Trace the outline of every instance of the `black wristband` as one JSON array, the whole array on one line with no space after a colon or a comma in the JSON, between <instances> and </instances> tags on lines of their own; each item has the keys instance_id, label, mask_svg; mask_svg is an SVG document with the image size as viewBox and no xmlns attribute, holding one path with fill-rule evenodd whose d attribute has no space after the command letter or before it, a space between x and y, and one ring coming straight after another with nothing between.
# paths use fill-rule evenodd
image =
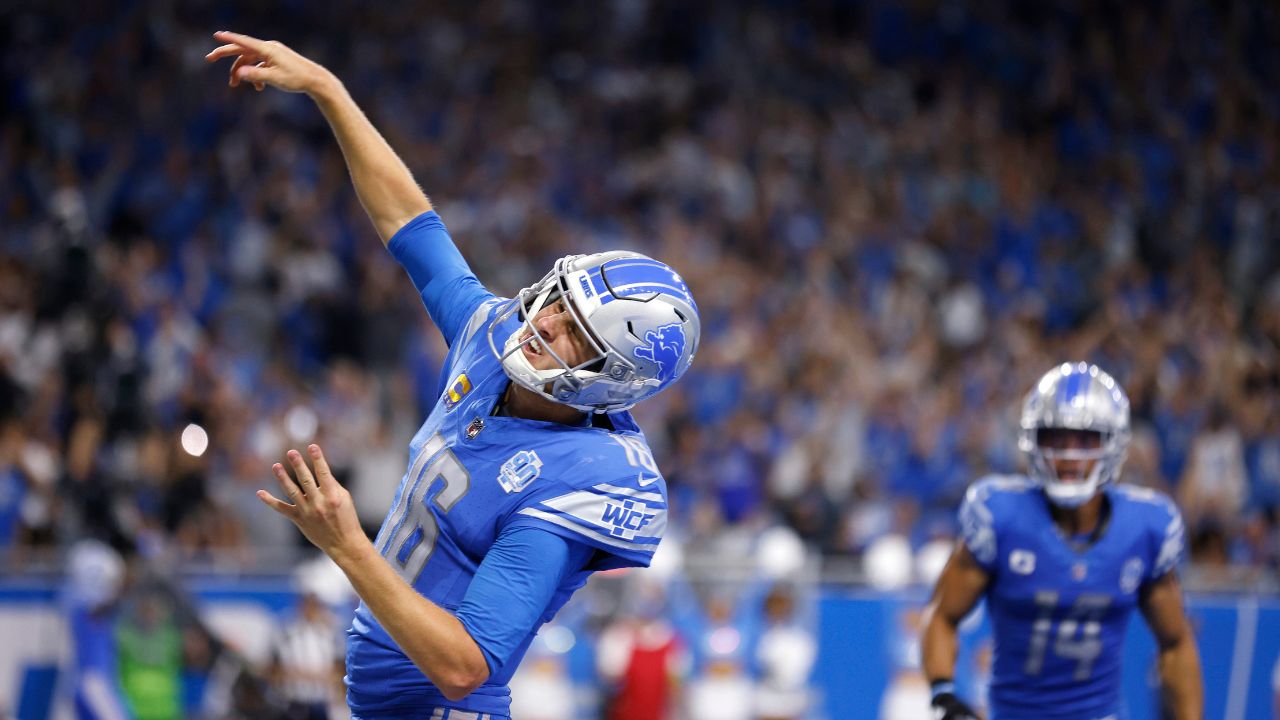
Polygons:
<instances>
[{"instance_id":1,"label":"black wristband","mask_svg":"<svg viewBox=\"0 0 1280 720\"><path fill-rule=\"evenodd\" d=\"M936 698L943 694L955 694L956 689L954 681L949 678L932 680L930 684L931 694L931 698Z\"/></svg>"}]
</instances>

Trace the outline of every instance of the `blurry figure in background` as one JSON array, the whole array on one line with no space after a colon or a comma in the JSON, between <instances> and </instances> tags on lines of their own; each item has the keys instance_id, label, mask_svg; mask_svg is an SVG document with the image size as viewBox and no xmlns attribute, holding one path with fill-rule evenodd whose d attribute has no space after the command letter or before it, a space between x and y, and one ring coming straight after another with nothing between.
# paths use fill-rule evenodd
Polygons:
<instances>
[{"instance_id":1,"label":"blurry figure in background","mask_svg":"<svg viewBox=\"0 0 1280 720\"><path fill-rule=\"evenodd\" d=\"M331 705L342 697L344 667L344 645L339 623L314 592L304 591L301 596L296 617L284 624L273 643L272 659L268 672L273 684L287 704L286 716L291 720L329 720Z\"/></svg>"},{"instance_id":2,"label":"blurry figure in background","mask_svg":"<svg viewBox=\"0 0 1280 720\"><path fill-rule=\"evenodd\" d=\"M888 686L880 699L879 720L915 720L930 716L930 688L920 669L919 633L922 626L922 614L918 609L904 608L898 611L898 626L892 634L892 649L888 654L892 659L893 668Z\"/></svg>"},{"instance_id":3,"label":"blurry figure in background","mask_svg":"<svg viewBox=\"0 0 1280 720\"><path fill-rule=\"evenodd\" d=\"M67 587L64 599L68 620L68 629L73 644L72 689L76 720L126 720L130 718L118 680L118 665L113 627L117 604L125 579L125 563L114 549L97 540L82 540L72 547L68 561Z\"/></svg>"},{"instance_id":4,"label":"blurry figure in background","mask_svg":"<svg viewBox=\"0 0 1280 720\"><path fill-rule=\"evenodd\" d=\"M1216 403L1210 410L1205 426L1192 441L1178 493L1180 506L1186 510L1190 527L1197 528L1203 522L1210 522L1230 527L1234 525L1247 498L1248 491L1242 438L1237 428L1230 424L1226 406Z\"/></svg>"},{"instance_id":5,"label":"blurry figure in background","mask_svg":"<svg viewBox=\"0 0 1280 720\"><path fill-rule=\"evenodd\" d=\"M0 550L7 550L16 543L21 525L21 512L27 492L27 480L19 463L22 437L21 426L17 420L0 421Z\"/></svg>"},{"instance_id":6,"label":"blurry figure in background","mask_svg":"<svg viewBox=\"0 0 1280 720\"><path fill-rule=\"evenodd\" d=\"M971 486L959 511L962 539L937 582L922 636L923 668L932 685L933 705L937 720L972 720L978 714L958 697L954 681L960 622L985 595L996 649L990 699L993 718L1106 718L1120 715L1120 651L1131 610L1140 607L1157 641L1159 672L1167 707L1178 720L1203 718L1203 692L1197 646L1182 605L1182 593L1176 570L1184 551L1184 530L1178 510L1166 496L1149 489L1117 484L1131 434L1129 400L1116 382L1094 364L1064 363L1046 373L1028 393L1022 408L1020 446L1028 459L1029 475L989 477Z\"/></svg>"},{"instance_id":7,"label":"blurry figure in background","mask_svg":"<svg viewBox=\"0 0 1280 720\"><path fill-rule=\"evenodd\" d=\"M57 503L56 493L57 475L60 470L57 457L47 444L29 435L20 420L0 421L0 550L14 549L21 553L29 548L54 545L54 515Z\"/></svg>"},{"instance_id":8,"label":"blurry figure in background","mask_svg":"<svg viewBox=\"0 0 1280 720\"><path fill-rule=\"evenodd\" d=\"M177 720L183 717L182 688L183 640L166 597L154 590L146 590L132 603L127 605L115 632L118 649L119 677L129 707L135 720Z\"/></svg>"},{"instance_id":9,"label":"blurry figure in background","mask_svg":"<svg viewBox=\"0 0 1280 720\"><path fill-rule=\"evenodd\" d=\"M609 688L603 715L608 720L665 720L674 717L682 679L691 665L687 648L673 625L665 618L666 598L662 586L655 583L640 583L630 602L631 606L602 633L597 646L597 668L602 679Z\"/></svg>"},{"instance_id":10,"label":"blurry figure in background","mask_svg":"<svg viewBox=\"0 0 1280 720\"><path fill-rule=\"evenodd\" d=\"M685 707L688 720L751 720L753 709L753 684L745 669L745 644L742 631L734 617L734 605L729 596L721 592L713 592L706 602L705 625L696 647L696 676L690 683L685 695Z\"/></svg>"},{"instance_id":11,"label":"blurry figure in background","mask_svg":"<svg viewBox=\"0 0 1280 720\"><path fill-rule=\"evenodd\" d=\"M817 655L817 643L811 632L798 622L795 616L795 596L792 589L779 583L770 590L763 603L765 628L755 647L754 659L758 675L755 693L755 717L761 720L799 720L805 716L811 702L809 680Z\"/></svg>"},{"instance_id":12,"label":"blurry figure in background","mask_svg":"<svg viewBox=\"0 0 1280 720\"><path fill-rule=\"evenodd\" d=\"M510 683L512 694L512 716L521 720L568 720L577 717L574 685L569 677L565 654L574 641L572 632L567 628L553 622L543 627L531 646L524 661L513 677Z\"/></svg>"}]
</instances>

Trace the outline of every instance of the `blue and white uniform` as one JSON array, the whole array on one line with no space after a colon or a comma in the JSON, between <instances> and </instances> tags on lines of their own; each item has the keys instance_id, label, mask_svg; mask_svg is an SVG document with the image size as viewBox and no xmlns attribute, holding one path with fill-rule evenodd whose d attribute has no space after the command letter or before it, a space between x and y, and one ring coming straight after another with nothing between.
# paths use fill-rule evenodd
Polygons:
<instances>
[{"instance_id":1,"label":"blue and white uniform","mask_svg":"<svg viewBox=\"0 0 1280 720\"><path fill-rule=\"evenodd\" d=\"M510 708L509 680L540 626L549 620L593 571L649 564L666 525L667 491L642 433L627 411L591 417L595 423L578 427L493 414L510 381L489 343L490 326L499 318L494 334L505 338L522 326L519 316L498 317L504 302L482 286L461 257L436 213L430 212L416 218L392 238L387 246L409 273L435 323L451 345L438 388L438 402L409 445L408 468L375 544L385 559L423 596L457 616L482 650L491 672L488 681L461 701L449 701L403 653L364 604L359 605L349 635L347 658L348 702L358 718L506 718Z\"/></svg>"},{"instance_id":2,"label":"blue and white uniform","mask_svg":"<svg viewBox=\"0 0 1280 720\"><path fill-rule=\"evenodd\" d=\"M119 680L115 635L115 608L124 575L124 564L117 552L93 538L77 541L69 552L67 580L62 599L72 651L71 686L76 720L127 720L131 717Z\"/></svg>"},{"instance_id":3,"label":"blue and white uniform","mask_svg":"<svg viewBox=\"0 0 1280 720\"><path fill-rule=\"evenodd\" d=\"M990 695L993 720L1069 718L1083 720L1120 717L1121 648L1130 616L1145 586L1174 571L1184 552L1184 530L1179 511L1168 497L1150 489L1108 483L1102 490L1110 504L1110 519L1096 538L1065 538L1051 516L1049 501L1035 481L1021 476L988 477L970 487L959 511L963 543L990 578L985 594L994 640L994 669Z\"/></svg>"}]
</instances>

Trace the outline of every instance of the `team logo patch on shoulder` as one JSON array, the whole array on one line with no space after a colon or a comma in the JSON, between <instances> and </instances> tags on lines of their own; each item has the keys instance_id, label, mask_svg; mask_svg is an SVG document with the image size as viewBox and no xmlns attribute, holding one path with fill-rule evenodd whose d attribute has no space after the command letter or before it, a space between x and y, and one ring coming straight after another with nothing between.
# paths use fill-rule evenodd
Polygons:
<instances>
[{"instance_id":1,"label":"team logo patch on shoulder","mask_svg":"<svg viewBox=\"0 0 1280 720\"><path fill-rule=\"evenodd\" d=\"M1009 555L1009 566L1011 571L1017 574L1025 575L1029 575L1034 572L1036 563L1036 557L1034 553L1027 550L1015 549Z\"/></svg>"},{"instance_id":2,"label":"team logo patch on shoulder","mask_svg":"<svg viewBox=\"0 0 1280 720\"><path fill-rule=\"evenodd\" d=\"M646 345L637 347L633 350L635 357L652 361L658 366L658 376L663 382L674 375L677 365L686 346L686 338L683 329L679 323L673 323L646 332L644 338Z\"/></svg>"},{"instance_id":3,"label":"team logo patch on shoulder","mask_svg":"<svg viewBox=\"0 0 1280 720\"><path fill-rule=\"evenodd\" d=\"M465 373L461 373L455 378L446 391L443 399L447 411L451 411L473 388L472 384Z\"/></svg>"},{"instance_id":4,"label":"team logo patch on shoulder","mask_svg":"<svg viewBox=\"0 0 1280 720\"><path fill-rule=\"evenodd\" d=\"M514 455L501 466L498 478L499 483L507 493L519 492L539 477L541 468L543 464L536 451L522 450Z\"/></svg>"}]
</instances>

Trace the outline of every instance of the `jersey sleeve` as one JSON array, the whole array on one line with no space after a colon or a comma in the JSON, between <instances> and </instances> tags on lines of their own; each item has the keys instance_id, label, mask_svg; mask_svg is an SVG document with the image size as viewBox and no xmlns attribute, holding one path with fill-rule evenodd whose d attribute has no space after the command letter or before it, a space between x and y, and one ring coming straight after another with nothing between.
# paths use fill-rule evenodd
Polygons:
<instances>
[{"instance_id":1,"label":"jersey sleeve","mask_svg":"<svg viewBox=\"0 0 1280 720\"><path fill-rule=\"evenodd\" d=\"M1185 552L1185 529L1180 512L1171 499L1161 494L1157 495L1152 510L1153 518L1151 528L1155 558L1150 564L1150 570L1147 581L1157 580L1171 571L1175 570L1182 560Z\"/></svg>"},{"instance_id":2,"label":"jersey sleeve","mask_svg":"<svg viewBox=\"0 0 1280 720\"><path fill-rule=\"evenodd\" d=\"M565 538L586 544L599 551L588 568L593 571L629 567L648 567L664 532L667 522L667 502L665 484L660 476L642 472L583 487L562 483L548 484L530 496L512 516L511 524L541 527Z\"/></svg>"},{"instance_id":3,"label":"jersey sleeve","mask_svg":"<svg viewBox=\"0 0 1280 720\"><path fill-rule=\"evenodd\" d=\"M996 567L997 553L997 536L995 516L991 509L992 485L990 481L983 481L974 484L967 490L958 513L961 540L982 569L989 573L993 573Z\"/></svg>"},{"instance_id":4,"label":"jersey sleeve","mask_svg":"<svg viewBox=\"0 0 1280 720\"><path fill-rule=\"evenodd\" d=\"M441 331L447 343L452 346L482 303L494 297L478 280L452 240L440 217L432 210L415 218L394 234L387 244L388 249L409 275L433 321Z\"/></svg>"},{"instance_id":5,"label":"jersey sleeve","mask_svg":"<svg viewBox=\"0 0 1280 720\"><path fill-rule=\"evenodd\" d=\"M498 672L539 623L549 603L566 576L584 568L592 556L592 548L534 527L507 527L499 536L482 561L455 615L481 650L492 675Z\"/></svg>"}]
</instances>

